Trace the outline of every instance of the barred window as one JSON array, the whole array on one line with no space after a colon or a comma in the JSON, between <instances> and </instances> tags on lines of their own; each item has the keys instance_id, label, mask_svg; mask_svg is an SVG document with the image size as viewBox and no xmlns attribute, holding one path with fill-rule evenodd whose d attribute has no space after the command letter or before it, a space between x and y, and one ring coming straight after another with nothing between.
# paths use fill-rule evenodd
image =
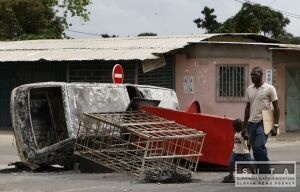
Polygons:
<instances>
[{"instance_id":1,"label":"barred window","mask_svg":"<svg viewBox=\"0 0 300 192\"><path fill-rule=\"evenodd\" d=\"M229 101L234 102L240 102L245 100L245 93L247 85L247 76L246 78L247 66L245 65L231 65L227 64L229 65L218 65L217 68L217 101L222 102L222 101L227 102Z\"/></svg>"}]
</instances>

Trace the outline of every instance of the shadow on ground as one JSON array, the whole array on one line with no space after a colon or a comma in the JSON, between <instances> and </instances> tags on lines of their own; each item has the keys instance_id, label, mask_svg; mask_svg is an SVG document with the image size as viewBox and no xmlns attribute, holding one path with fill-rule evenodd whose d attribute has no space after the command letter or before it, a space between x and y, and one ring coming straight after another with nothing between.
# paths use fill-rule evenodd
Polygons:
<instances>
[{"instance_id":1,"label":"shadow on ground","mask_svg":"<svg viewBox=\"0 0 300 192\"><path fill-rule=\"evenodd\" d=\"M55 172L61 172L70 171L70 169L66 169L68 168L54 166L46 165L34 170L32 170L27 166L20 162L15 162L15 163L8 164L10 165L8 166L12 168L8 168L2 169L1 168L0 173L4 174L7 173L7 174L14 173L30 172L35 173Z\"/></svg>"}]
</instances>

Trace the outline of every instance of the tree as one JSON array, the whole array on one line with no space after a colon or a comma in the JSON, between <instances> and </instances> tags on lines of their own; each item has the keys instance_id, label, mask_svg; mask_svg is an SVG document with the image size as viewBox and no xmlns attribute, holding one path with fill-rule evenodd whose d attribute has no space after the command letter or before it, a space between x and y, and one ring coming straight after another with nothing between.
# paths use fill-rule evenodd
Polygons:
<instances>
[{"instance_id":1,"label":"tree","mask_svg":"<svg viewBox=\"0 0 300 192\"><path fill-rule=\"evenodd\" d=\"M65 37L64 30L70 26L71 24L67 22L67 16L77 16L81 17L84 21L88 21L88 12L85 7L90 3L90 0L76 0L78 1L70 0L0 0L0 40L13 40L36 39L55 39ZM63 13L62 16L58 16L59 13Z\"/></svg>"},{"instance_id":2,"label":"tree","mask_svg":"<svg viewBox=\"0 0 300 192\"><path fill-rule=\"evenodd\" d=\"M111 35L111 36L107 34L101 34L101 37L104 38L115 38L119 36L116 35Z\"/></svg>"},{"instance_id":3,"label":"tree","mask_svg":"<svg viewBox=\"0 0 300 192\"><path fill-rule=\"evenodd\" d=\"M258 4L252 4L245 2L241 9L233 18L235 25L235 31L239 33L260 33L267 36L277 39L281 36L283 36L287 34L284 28L290 23L290 20L282 15L282 13L275 11L270 8L266 6L262 6Z\"/></svg>"},{"instance_id":4,"label":"tree","mask_svg":"<svg viewBox=\"0 0 300 192\"><path fill-rule=\"evenodd\" d=\"M290 39L291 40L285 43L299 44L300 44L300 36L296 36L298 37L293 37ZM283 41L284 43L284 40Z\"/></svg>"},{"instance_id":5,"label":"tree","mask_svg":"<svg viewBox=\"0 0 300 192\"><path fill-rule=\"evenodd\" d=\"M194 20L194 23L196 23L198 28L202 28L206 29L207 33L213 33L217 32L217 31L221 25L220 23L216 21L217 16L215 15L213 15L214 9L211 9L205 6L203 10L200 12L204 15L204 19L198 18Z\"/></svg>"},{"instance_id":6,"label":"tree","mask_svg":"<svg viewBox=\"0 0 300 192\"><path fill-rule=\"evenodd\" d=\"M223 23L218 23L214 14L213 16L214 9L210 9L205 7L201 13L204 15L204 19L199 18L193 21L197 24L197 27L201 28L206 29L208 33L214 33L218 32L223 33L258 33L280 40L287 38L291 38L290 34L286 32L285 28L290 22L289 18L284 17L282 13L275 11L270 8L266 6L262 6L258 4L252 4L245 2L242 7L240 11L235 15L227 20Z\"/></svg>"},{"instance_id":7,"label":"tree","mask_svg":"<svg viewBox=\"0 0 300 192\"><path fill-rule=\"evenodd\" d=\"M235 25L236 25L235 21L233 17L232 17L228 19L222 24L220 26L216 31L216 32L225 33L236 33L236 30Z\"/></svg>"},{"instance_id":8,"label":"tree","mask_svg":"<svg viewBox=\"0 0 300 192\"><path fill-rule=\"evenodd\" d=\"M136 36L157 36L157 34L156 33L148 32L144 32L146 33L141 33Z\"/></svg>"}]
</instances>

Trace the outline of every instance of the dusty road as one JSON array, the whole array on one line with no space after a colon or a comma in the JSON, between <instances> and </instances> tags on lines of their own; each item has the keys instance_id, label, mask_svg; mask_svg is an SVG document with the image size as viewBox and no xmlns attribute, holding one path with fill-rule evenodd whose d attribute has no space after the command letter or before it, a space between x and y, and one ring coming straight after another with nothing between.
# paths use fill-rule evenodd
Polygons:
<instances>
[{"instance_id":1,"label":"dusty road","mask_svg":"<svg viewBox=\"0 0 300 192\"><path fill-rule=\"evenodd\" d=\"M56 171L37 173L33 173L29 171L14 171L6 165L10 162L20 161L16 150L16 148L13 144L13 136L9 133L0 133L0 191L27 192L48 192L52 191L61 192L75 192L80 191L97 192L101 191L110 192L118 191L125 192L148 192L153 191L174 192L178 192L182 191L186 192L199 191L207 192L212 191L216 192L221 191L234 191L238 192L243 191L279 191L277 192L284 191L288 192L295 191L300 191L300 178L300 165L297 169L297 182L298 184L296 188L237 188L232 184L227 184L221 183L222 177L226 175L226 172L199 172L192 176L194 180L192 183L184 184L161 184L157 183L153 184L139 182L132 178L126 175L118 173L92 174L85 174L72 171ZM291 141L282 140L282 141L271 140L268 145L270 157L273 160L295 161L300 162L300 141L291 140Z\"/></svg>"}]
</instances>

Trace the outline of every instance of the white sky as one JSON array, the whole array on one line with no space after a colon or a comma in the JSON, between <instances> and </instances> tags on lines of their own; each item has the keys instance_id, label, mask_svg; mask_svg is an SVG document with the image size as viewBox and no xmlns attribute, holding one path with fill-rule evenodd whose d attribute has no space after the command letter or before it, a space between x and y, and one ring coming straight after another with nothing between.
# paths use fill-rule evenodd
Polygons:
<instances>
[{"instance_id":1,"label":"white sky","mask_svg":"<svg viewBox=\"0 0 300 192\"><path fill-rule=\"evenodd\" d=\"M73 25L68 29L77 31L95 34L105 34L123 36L135 36L141 33L146 32L156 33L159 35L182 35L204 33L202 29L196 27L196 24L192 21L195 19L203 16L201 12L205 6L216 9L214 13L217 17L218 22L222 22L234 15L240 10L242 3L238 2L235 0L92 0L93 2L87 9L91 12L89 22L84 22L77 18L73 18L70 20ZM286 28L286 30L296 36L300 36L300 15L299 11L300 5L300 0L251 0L252 2L259 3L266 6L286 12L299 15L298 19L292 17L288 17L291 22ZM74 38L95 38L96 36L92 35L88 35L67 31L67 35Z\"/></svg>"}]
</instances>

